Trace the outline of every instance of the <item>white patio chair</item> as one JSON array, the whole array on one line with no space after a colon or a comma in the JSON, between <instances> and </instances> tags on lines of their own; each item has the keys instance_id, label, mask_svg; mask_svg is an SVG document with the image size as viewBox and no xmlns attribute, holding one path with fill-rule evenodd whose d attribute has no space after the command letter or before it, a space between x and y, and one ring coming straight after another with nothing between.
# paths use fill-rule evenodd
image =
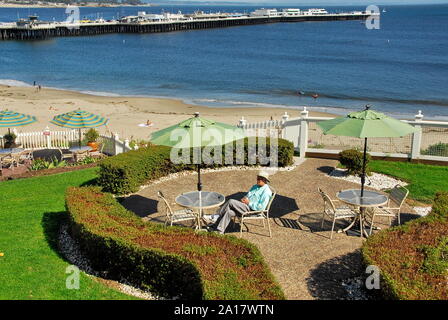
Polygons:
<instances>
[{"instance_id":1,"label":"white patio chair","mask_svg":"<svg viewBox=\"0 0 448 320\"><path fill-rule=\"evenodd\" d=\"M86 149L87 150L78 151L74 153L74 158L75 162L77 162L81 161L90 155L90 151Z\"/></svg>"},{"instance_id":2,"label":"white patio chair","mask_svg":"<svg viewBox=\"0 0 448 320\"><path fill-rule=\"evenodd\" d=\"M33 150L31 149L30 149L22 151L19 155L19 163L20 163L24 164L26 161L30 161L30 163L33 159Z\"/></svg>"},{"instance_id":3,"label":"white patio chair","mask_svg":"<svg viewBox=\"0 0 448 320\"><path fill-rule=\"evenodd\" d=\"M6 154L3 154L0 158L1 169L6 168L11 168L13 171L14 166L17 166L17 161L16 157L12 157L14 156L10 153Z\"/></svg>"},{"instance_id":4,"label":"white patio chair","mask_svg":"<svg viewBox=\"0 0 448 320\"><path fill-rule=\"evenodd\" d=\"M89 155L96 158L103 158L107 156L103 153L103 152L105 145L104 141L99 143L99 148L95 151L90 151Z\"/></svg>"},{"instance_id":5,"label":"white patio chair","mask_svg":"<svg viewBox=\"0 0 448 320\"><path fill-rule=\"evenodd\" d=\"M170 205L160 190L157 194L160 199L162 199L165 205L165 210L166 215L165 226L169 223L171 227L174 223L176 223L184 221L194 220L197 225L198 221L198 213L190 209L183 209L175 211L173 211Z\"/></svg>"},{"instance_id":6,"label":"white patio chair","mask_svg":"<svg viewBox=\"0 0 448 320\"><path fill-rule=\"evenodd\" d=\"M393 224L392 223L391 218L393 217L397 217L398 225L402 224L401 223L400 218L402 205L403 205L409 193L408 189L397 184L389 193L388 201L386 206L381 206L372 210L368 211L367 215L369 215L371 219L370 226L370 233L371 235L374 226L374 222L375 218L380 216L384 216L389 218L389 225Z\"/></svg>"},{"instance_id":7,"label":"white patio chair","mask_svg":"<svg viewBox=\"0 0 448 320\"><path fill-rule=\"evenodd\" d=\"M332 220L332 226L331 230L330 239L332 239L335 224L336 220L345 219L355 219L359 213L357 210L347 205L343 205L338 207L334 204L340 200L334 200L330 198L328 194L327 194L320 188L318 188L318 193L322 196L324 203L322 218L321 228L323 228L325 220L325 215L329 216Z\"/></svg>"},{"instance_id":8,"label":"white patio chair","mask_svg":"<svg viewBox=\"0 0 448 320\"><path fill-rule=\"evenodd\" d=\"M269 233L269 237L272 237L272 233L271 231L269 215L270 209L276 195L276 193L275 189L270 186L268 187L272 190L272 195L268 203L267 207L263 210L246 212L239 216L236 215L233 217L234 221L239 220L240 228L240 237L242 237L242 233L243 225L247 227L246 228L249 232L249 229L244 223L245 220L262 220L263 222L263 228L265 228L265 221L267 222Z\"/></svg>"}]
</instances>

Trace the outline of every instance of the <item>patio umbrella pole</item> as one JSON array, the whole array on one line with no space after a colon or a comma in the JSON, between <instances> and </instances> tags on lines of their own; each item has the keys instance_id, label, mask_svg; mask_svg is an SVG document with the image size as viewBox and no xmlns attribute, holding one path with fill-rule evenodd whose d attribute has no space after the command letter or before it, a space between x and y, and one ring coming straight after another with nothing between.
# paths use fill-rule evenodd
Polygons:
<instances>
[{"instance_id":1,"label":"patio umbrella pole","mask_svg":"<svg viewBox=\"0 0 448 320\"><path fill-rule=\"evenodd\" d=\"M364 193L364 189L366 174L366 170L367 152L367 138L365 138L364 147L363 161L363 165L361 179L361 196L362 198Z\"/></svg>"},{"instance_id":2,"label":"patio umbrella pole","mask_svg":"<svg viewBox=\"0 0 448 320\"><path fill-rule=\"evenodd\" d=\"M80 149L81 147L81 129L77 129L79 130L79 142L78 140L79 144L78 142Z\"/></svg>"},{"instance_id":3,"label":"patio umbrella pole","mask_svg":"<svg viewBox=\"0 0 448 320\"><path fill-rule=\"evenodd\" d=\"M197 187L198 191L202 191L201 175L200 174L200 164L197 165L198 177L198 182Z\"/></svg>"}]
</instances>

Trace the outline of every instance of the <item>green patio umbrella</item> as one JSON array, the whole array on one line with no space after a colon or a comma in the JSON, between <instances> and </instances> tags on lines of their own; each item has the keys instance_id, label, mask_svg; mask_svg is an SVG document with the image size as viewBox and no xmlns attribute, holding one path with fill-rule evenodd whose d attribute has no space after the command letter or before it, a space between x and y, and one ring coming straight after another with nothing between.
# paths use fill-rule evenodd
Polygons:
<instances>
[{"instance_id":1,"label":"green patio umbrella","mask_svg":"<svg viewBox=\"0 0 448 320\"><path fill-rule=\"evenodd\" d=\"M211 146L209 147L224 145L231 142L244 138L245 134L243 129L227 124L213 121L201 118L197 112L196 112L194 117L190 118L170 127L157 131L151 134L150 142L157 145L162 145L181 149L186 148L200 148L206 146ZM198 176L198 191L202 191L202 187L200 173L200 164L197 164Z\"/></svg>"},{"instance_id":2,"label":"green patio umbrella","mask_svg":"<svg viewBox=\"0 0 448 320\"><path fill-rule=\"evenodd\" d=\"M70 112L55 116L50 122L61 127L71 128L79 130L79 146L81 146L81 128L91 128L101 126L107 124L108 119L85 111L80 110L76 110Z\"/></svg>"},{"instance_id":3,"label":"green patio umbrella","mask_svg":"<svg viewBox=\"0 0 448 320\"><path fill-rule=\"evenodd\" d=\"M361 196L363 196L364 192L367 146L367 139L377 137L401 137L417 131L417 129L410 125L399 120L389 117L384 114L370 109L368 104L364 110L359 112L353 112L344 117L340 117L329 120L317 122L317 124L323 131L325 135L330 134L340 136L347 136L360 138L364 138L364 149L363 166L361 178Z\"/></svg>"}]
</instances>

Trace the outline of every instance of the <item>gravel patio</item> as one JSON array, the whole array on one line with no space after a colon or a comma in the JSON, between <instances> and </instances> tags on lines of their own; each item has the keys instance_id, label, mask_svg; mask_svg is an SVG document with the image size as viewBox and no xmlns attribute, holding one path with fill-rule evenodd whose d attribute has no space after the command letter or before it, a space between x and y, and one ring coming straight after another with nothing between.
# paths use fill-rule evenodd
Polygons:
<instances>
[{"instance_id":1,"label":"gravel patio","mask_svg":"<svg viewBox=\"0 0 448 320\"><path fill-rule=\"evenodd\" d=\"M272 239L268 235L268 230L263 228L261 220L249 222L249 232L243 232L243 237L258 246L288 299L339 299L347 297L347 292L341 281L363 274L359 249L363 241L355 232L341 233L334 233L333 240L329 240L331 225L328 221L322 230L320 225L322 214L323 201L317 191L319 186L333 198L338 191L343 189L360 188L357 184L329 177L328 173L338 164L336 160L308 159L291 171L280 171L271 176L271 184L278 192L271 209ZM178 194L196 189L197 175L192 174L151 185L126 198L122 203L127 208L146 220L157 222L165 222L165 217L157 197L157 191L162 190L167 199L172 203ZM204 190L216 191L225 195L227 199L234 198L239 200L256 181L257 170L233 171L203 173L202 179ZM402 221L417 217L410 206L404 205L402 212ZM239 226L231 224L226 233L239 236ZM338 221L335 230L347 224L342 221ZM387 227L386 222L380 227Z\"/></svg>"}]
</instances>

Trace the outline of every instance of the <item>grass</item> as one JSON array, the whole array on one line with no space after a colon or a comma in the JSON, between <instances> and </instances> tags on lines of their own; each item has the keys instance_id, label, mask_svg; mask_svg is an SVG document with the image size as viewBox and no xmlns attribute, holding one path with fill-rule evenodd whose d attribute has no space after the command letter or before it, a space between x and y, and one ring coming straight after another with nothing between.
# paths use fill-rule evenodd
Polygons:
<instances>
[{"instance_id":1,"label":"grass","mask_svg":"<svg viewBox=\"0 0 448 320\"><path fill-rule=\"evenodd\" d=\"M1 227L0 240L0 252L5 254L0 257L0 299L129 299L133 298L110 288L89 276L81 272L79 289L70 290L66 288L66 269L69 264L56 250L56 240L57 232L60 222L66 217L65 208L65 191L68 186L77 186L86 184L97 177L96 168L87 169L47 176L0 182L0 223Z\"/></svg>"},{"instance_id":2,"label":"grass","mask_svg":"<svg viewBox=\"0 0 448 320\"><path fill-rule=\"evenodd\" d=\"M392 176L410 183L407 187L410 192L409 197L415 200L426 203L431 203L437 191L448 190L448 166L441 166L429 165L406 162L394 162L390 161L374 160L369 165L372 171Z\"/></svg>"}]
</instances>

